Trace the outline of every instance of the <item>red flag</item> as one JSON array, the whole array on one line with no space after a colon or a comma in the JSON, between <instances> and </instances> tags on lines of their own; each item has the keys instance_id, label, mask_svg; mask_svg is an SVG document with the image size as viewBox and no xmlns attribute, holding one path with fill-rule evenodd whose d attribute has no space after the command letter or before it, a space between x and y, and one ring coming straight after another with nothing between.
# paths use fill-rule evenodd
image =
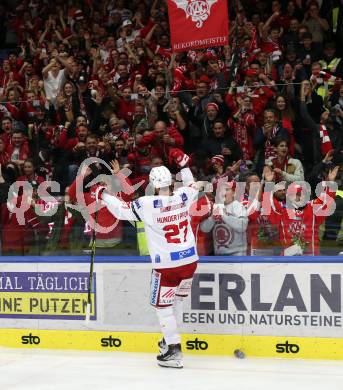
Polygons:
<instances>
[{"instance_id":1,"label":"red flag","mask_svg":"<svg viewBox=\"0 0 343 390\"><path fill-rule=\"evenodd\" d=\"M172 49L174 52L187 51L193 49L205 48L215 46L223 46L228 44L228 24L229 26L227 0L168 0L169 20L171 33Z\"/></svg>"}]
</instances>

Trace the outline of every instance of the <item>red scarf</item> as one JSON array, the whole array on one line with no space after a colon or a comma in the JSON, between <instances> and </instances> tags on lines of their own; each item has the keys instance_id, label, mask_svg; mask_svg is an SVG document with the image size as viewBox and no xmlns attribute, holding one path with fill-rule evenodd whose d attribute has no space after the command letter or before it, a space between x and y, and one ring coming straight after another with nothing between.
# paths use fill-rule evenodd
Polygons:
<instances>
[{"instance_id":1,"label":"red scarf","mask_svg":"<svg viewBox=\"0 0 343 390\"><path fill-rule=\"evenodd\" d=\"M229 121L230 128L234 129L233 130L233 137L240 147L242 151L244 160L252 160L253 156L252 137L249 133L249 130L253 130L255 124L255 120L253 112L245 112L236 122L231 119Z\"/></svg>"},{"instance_id":2,"label":"red scarf","mask_svg":"<svg viewBox=\"0 0 343 390\"><path fill-rule=\"evenodd\" d=\"M271 142L271 138L272 140L275 136L279 128L277 124L273 129L272 132L270 139L267 139L265 143L265 158L266 160L272 157L274 158L276 155L275 149Z\"/></svg>"},{"instance_id":3,"label":"red scarf","mask_svg":"<svg viewBox=\"0 0 343 390\"><path fill-rule=\"evenodd\" d=\"M289 163L289 158L288 155L282 163L280 163L277 157L272 159L273 167L274 168L278 168L282 171L287 172L287 167ZM275 174L275 183L282 181L282 176L278 174Z\"/></svg>"},{"instance_id":4,"label":"red scarf","mask_svg":"<svg viewBox=\"0 0 343 390\"><path fill-rule=\"evenodd\" d=\"M319 133L321 142L321 150L322 156L325 156L329 151L334 149L331 142L326 126L324 124L320 123L320 129Z\"/></svg>"},{"instance_id":5,"label":"red scarf","mask_svg":"<svg viewBox=\"0 0 343 390\"><path fill-rule=\"evenodd\" d=\"M251 43L249 49L249 54L252 53L256 53L254 52L258 51L257 35L257 31L255 27L253 27L253 35L252 33Z\"/></svg>"}]
</instances>

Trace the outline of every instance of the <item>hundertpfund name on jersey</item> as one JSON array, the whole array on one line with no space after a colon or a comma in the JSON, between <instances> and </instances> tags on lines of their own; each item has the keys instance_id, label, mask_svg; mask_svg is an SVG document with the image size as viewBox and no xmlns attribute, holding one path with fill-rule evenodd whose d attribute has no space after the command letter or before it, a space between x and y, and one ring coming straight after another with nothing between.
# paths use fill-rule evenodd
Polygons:
<instances>
[{"instance_id":1,"label":"hundertpfund name on jersey","mask_svg":"<svg viewBox=\"0 0 343 390\"><path fill-rule=\"evenodd\" d=\"M341 274L304 272L300 273L286 273L278 272L269 268L265 272L259 273L202 273L195 274L192 287L190 310L186 310L183 315L183 322L191 324L205 324L219 328L225 325L230 325L232 330L235 325L250 325L252 330L261 327L269 327L274 329L295 327L305 329L310 334L312 329L321 329L323 336L330 335L330 328L342 328L342 293Z\"/></svg>"},{"instance_id":2,"label":"hundertpfund name on jersey","mask_svg":"<svg viewBox=\"0 0 343 390\"><path fill-rule=\"evenodd\" d=\"M83 319L86 314L89 273L80 272L4 272L0 274L0 318L14 318L65 319L72 320ZM91 319L96 320L96 276L94 273L93 280L93 285L91 311Z\"/></svg>"}]
</instances>

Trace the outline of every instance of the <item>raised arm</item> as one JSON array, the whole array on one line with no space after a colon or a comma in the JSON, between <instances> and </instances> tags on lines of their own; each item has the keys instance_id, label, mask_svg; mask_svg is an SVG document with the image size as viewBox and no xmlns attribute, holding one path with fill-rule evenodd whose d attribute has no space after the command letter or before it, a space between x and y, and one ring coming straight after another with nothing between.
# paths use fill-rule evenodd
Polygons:
<instances>
[{"instance_id":1,"label":"raised arm","mask_svg":"<svg viewBox=\"0 0 343 390\"><path fill-rule=\"evenodd\" d=\"M100 198L103 204L105 205L112 215L114 215L117 219L122 220L136 221L140 221L140 218L135 207L134 202L125 202L115 196L108 194L106 190L101 193Z\"/></svg>"},{"instance_id":2,"label":"raised arm","mask_svg":"<svg viewBox=\"0 0 343 390\"><path fill-rule=\"evenodd\" d=\"M99 201L99 197L103 203L108 209L117 219L133 221L141 221L138 209L140 208L137 200L133 202L127 202L119 198L108 193L107 190L100 186L95 192L97 201ZM134 189L129 180L120 170L119 162L116 160L112 160L110 164L113 173L119 181L119 187L114 191L119 191L125 195L126 199L130 199L134 192Z\"/></svg>"},{"instance_id":3,"label":"raised arm","mask_svg":"<svg viewBox=\"0 0 343 390\"><path fill-rule=\"evenodd\" d=\"M318 125L312 118L309 114L306 102L304 101L300 101L300 115L303 122L306 127L313 131L317 131L319 130L319 126Z\"/></svg>"},{"instance_id":4,"label":"raised arm","mask_svg":"<svg viewBox=\"0 0 343 390\"><path fill-rule=\"evenodd\" d=\"M182 182L184 186L189 187L193 186L195 183L193 175L189 167L186 167L182 169L181 168L180 173Z\"/></svg>"},{"instance_id":5,"label":"raised arm","mask_svg":"<svg viewBox=\"0 0 343 390\"><path fill-rule=\"evenodd\" d=\"M262 27L262 31L264 32L268 32L269 29L274 20L278 18L279 16L279 12L274 12L265 23Z\"/></svg>"},{"instance_id":6,"label":"raised arm","mask_svg":"<svg viewBox=\"0 0 343 390\"><path fill-rule=\"evenodd\" d=\"M67 75L72 72L73 69L71 63L66 59L59 55L57 55L56 58L62 65L63 66L65 71Z\"/></svg>"},{"instance_id":7,"label":"raised arm","mask_svg":"<svg viewBox=\"0 0 343 390\"><path fill-rule=\"evenodd\" d=\"M313 131L318 131L319 127L309 114L306 102L307 98L309 97L311 93L311 89L310 84L308 80L304 80L301 84L300 93L300 116L304 123L304 125Z\"/></svg>"},{"instance_id":8,"label":"raised arm","mask_svg":"<svg viewBox=\"0 0 343 390\"><path fill-rule=\"evenodd\" d=\"M156 23L151 29L147 35L146 36L144 40L144 41L146 44L150 44L150 42L154 33L155 30L157 26Z\"/></svg>"},{"instance_id":9,"label":"raised arm","mask_svg":"<svg viewBox=\"0 0 343 390\"><path fill-rule=\"evenodd\" d=\"M62 8L59 12L59 18L61 25L64 31L65 29L66 31L66 24L63 17L63 12Z\"/></svg>"},{"instance_id":10,"label":"raised arm","mask_svg":"<svg viewBox=\"0 0 343 390\"><path fill-rule=\"evenodd\" d=\"M55 59L51 59L50 63L46 66L43 68L42 72L43 78L47 78L48 74L48 73L53 67L56 63L56 60Z\"/></svg>"},{"instance_id":11,"label":"raised arm","mask_svg":"<svg viewBox=\"0 0 343 390\"><path fill-rule=\"evenodd\" d=\"M39 38L38 43L38 47L42 44L45 39L46 35L48 31L48 28L46 28L43 32Z\"/></svg>"}]
</instances>

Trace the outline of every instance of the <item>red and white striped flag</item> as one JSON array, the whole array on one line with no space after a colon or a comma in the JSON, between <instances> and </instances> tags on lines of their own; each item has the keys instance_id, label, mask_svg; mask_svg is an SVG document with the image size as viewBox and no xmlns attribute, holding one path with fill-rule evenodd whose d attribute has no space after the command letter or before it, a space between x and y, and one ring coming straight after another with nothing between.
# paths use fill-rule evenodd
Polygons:
<instances>
[{"instance_id":1,"label":"red and white striped flag","mask_svg":"<svg viewBox=\"0 0 343 390\"><path fill-rule=\"evenodd\" d=\"M322 156L324 156L331 150L333 150L333 148L327 129L325 125L321 123L320 125L320 129L319 133L321 142L321 150Z\"/></svg>"}]
</instances>

